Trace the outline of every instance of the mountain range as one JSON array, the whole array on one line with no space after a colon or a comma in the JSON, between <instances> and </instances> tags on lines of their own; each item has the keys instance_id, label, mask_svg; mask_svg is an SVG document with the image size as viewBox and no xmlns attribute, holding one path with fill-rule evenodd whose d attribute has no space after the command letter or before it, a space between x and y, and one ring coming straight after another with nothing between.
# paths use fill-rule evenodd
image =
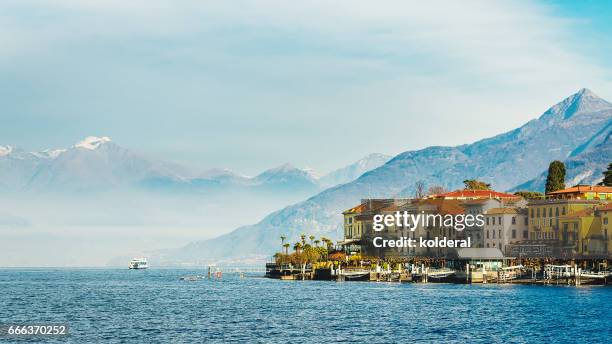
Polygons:
<instances>
[{"instance_id":1,"label":"mountain range","mask_svg":"<svg viewBox=\"0 0 612 344\"><path fill-rule=\"evenodd\" d=\"M220 193L230 191L248 191L252 193L288 193L305 197L332 185L350 182L368 170L382 165L390 157L380 154L371 154L352 164L332 172L320 178L311 171L297 168L290 164L269 169L254 177L243 176L228 169L213 169L201 172L177 164L150 159L114 143L110 138L90 136L66 149L52 149L36 152L28 152L13 146L0 146L0 190L11 191L39 191L74 192L104 190L123 188L137 188L147 190L169 192L183 192Z\"/></svg>"},{"instance_id":2,"label":"mountain range","mask_svg":"<svg viewBox=\"0 0 612 344\"><path fill-rule=\"evenodd\" d=\"M460 188L464 179L478 179L490 183L497 190L522 190L543 191L543 179L549 163L554 160L566 161L568 182L575 183L594 183L601 179L601 173L612 159L610 136L612 117L612 104L600 98L588 89L582 89L550 108L537 118L514 130L469 144L452 147L435 146L399 154L381 166L368 171L353 181L331 187L306 200L271 213L256 224L242 227L213 239L195 242L177 249L154 252L151 256L161 264L174 264L182 262L201 262L244 257L262 258L270 255L279 249L281 234L294 241L303 233L339 239L342 232L342 211L358 203L363 198L405 197L413 195L416 181L423 181L427 186L438 185L448 189Z\"/></svg>"}]
</instances>

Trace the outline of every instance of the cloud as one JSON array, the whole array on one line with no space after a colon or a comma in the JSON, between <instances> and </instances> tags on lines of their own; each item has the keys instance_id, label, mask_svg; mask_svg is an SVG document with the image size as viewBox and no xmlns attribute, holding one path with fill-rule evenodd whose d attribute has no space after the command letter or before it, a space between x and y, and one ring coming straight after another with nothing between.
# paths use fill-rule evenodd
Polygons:
<instances>
[{"instance_id":1,"label":"cloud","mask_svg":"<svg viewBox=\"0 0 612 344\"><path fill-rule=\"evenodd\" d=\"M612 94L609 65L600 65L590 42L574 35L575 22L554 16L554 8L534 2L446 1L421 2L315 1L292 2L282 1L63 1L16 1L2 4L0 69L7 76L2 86L19 85L9 99L1 99L12 112L22 117L0 134L27 132L35 122L40 125L36 136L49 140L44 128L54 128L70 142L92 132L106 132L131 147L151 136L158 138L149 148L151 153L167 153L185 161L202 152L202 164L233 167L251 173L289 160L300 165L312 165L328 171L372 151L395 153L432 144L459 144L510 129L536 116L547 106L581 87L588 86L602 95ZM368 140L345 140L339 127ZM376 128L384 128L384 133L362 124L377 119ZM213 141L223 146L222 151L206 143ZM415 133L405 129L420 124ZM325 149L329 156L318 154Z\"/></svg>"}]
</instances>

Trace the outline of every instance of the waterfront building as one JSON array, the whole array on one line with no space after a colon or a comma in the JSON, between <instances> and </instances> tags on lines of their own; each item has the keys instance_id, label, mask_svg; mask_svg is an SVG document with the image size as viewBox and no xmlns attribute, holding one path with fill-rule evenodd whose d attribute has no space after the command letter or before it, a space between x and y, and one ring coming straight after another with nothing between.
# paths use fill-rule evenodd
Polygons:
<instances>
[{"instance_id":1,"label":"waterfront building","mask_svg":"<svg viewBox=\"0 0 612 344\"><path fill-rule=\"evenodd\" d=\"M507 207L504 208L494 208L487 210L484 215L485 219L484 230L484 240L486 248L498 248L502 252L506 253L507 244L515 244L523 240L528 239L528 225L527 208Z\"/></svg>"},{"instance_id":2,"label":"waterfront building","mask_svg":"<svg viewBox=\"0 0 612 344\"><path fill-rule=\"evenodd\" d=\"M612 254L612 203L608 203L608 204L598 207L596 211L596 215L598 216L601 227L601 233L606 244L606 254Z\"/></svg>"},{"instance_id":3,"label":"waterfront building","mask_svg":"<svg viewBox=\"0 0 612 344\"><path fill-rule=\"evenodd\" d=\"M348 253L357 253L361 251L361 243L364 232L369 229L372 230L372 218L376 213L381 213L383 209L394 205L395 204L409 201L410 200L394 199L363 199L360 204L343 212L343 240L338 241L338 245L344 247Z\"/></svg>"},{"instance_id":4,"label":"waterfront building","mask_svg":"<svg viewBox=\"0 0 612 344\"><path fill-rule=\"evenodd\" d=\"M459 231L452 226L445 226L441 223L431 222L427 224L420 222L411 224L414 230L402 226L390 225L379 231L375 231L371 224L374 213L360 215L365 218L356 218L365 222L364 231L361 240L363 254L367 256L388 257L398 256L403 257L412 256L445 257L454 248L442 247L410 247L406 246L400 247L375 247L373 241L377 237L387 240L397 240L403 238L419 241L420 237L426 240L444 239L449 240L457 240ZM375 213L385 215L389 214L393 215L398 212L422 216L431 215L453 215L464 214L464 209L461 205L461 201L457 200L429 199L403 199L380 209Z\"/></svg>"},{"instance_id":5,"label":"waterfront building","mask_svg":"<svg viewBox=\"0 0 612 344\"><path fill-rule=\"evenodd\" d=\"M574 251L579 255L583 256L606 257L612 252L609 234L608 230L610 217L612 210L612 203L594 208L588 208L560 218L561 234L561 239L565 243L574 247Z\"/></svg>"},{"instance_id":6,"label":"waterfront building","mask_svg":"<svg viewBox=\"0 0 612 344\"><path fill-rule=\"evenodd\" d=\"M495 208L515 207L516 208L525 208L527 204L526 200L522 198L498 199L500 198L487 198L483 199L475 199L463 201L462 205L465 209L465 214L479 215L483 215L489 210ZM464 231L463 235L465 238L469 238L474 248L485 248L485 237L484 226L479 226L475 224L472 226L467 226Z\"/></svg>"},{"instance_id":7,"label":"waterfront building","mask_svg":"<svg viewBox=\"0 0 612 344\"><path fill-rule=\"evenodd\" d=\"M528 204L529 220L529 240L556 241L562 240L561 233L560 218L569 216L586 209L593 209L597 206L602 204L601 201L580 199L553 198L542 200L533 200Z\"/></svg>"},{"instance_id":8,"label":"waterfront building","mask_svg":"<svg viewBox=\"0 0 612 344\"><path fill-rule=\"evenodd\" d=\"M552 192L546 194L546 198L561 199L570 199L593 200L609 201L612 200L612 187L606 186L602 186L594 185L596 186L579 184L569 188Z\"/></svg>"}]
</instances>

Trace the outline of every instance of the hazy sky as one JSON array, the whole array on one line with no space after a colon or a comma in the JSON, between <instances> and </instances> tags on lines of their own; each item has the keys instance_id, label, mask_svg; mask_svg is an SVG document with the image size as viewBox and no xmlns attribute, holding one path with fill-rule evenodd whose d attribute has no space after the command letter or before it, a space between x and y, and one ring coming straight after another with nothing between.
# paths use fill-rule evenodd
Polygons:
<instances>
[{"instance_id":1,"label":"hazy sky","mask_svg":"<svg viewBox=\"0 0 612 344\"><path fill-rule=\"evenodd\" d=\"M0 144L15 144L30 150L68 146L89 135L109 136L120 145L160 158L207 167L226 167L249 174L286 162L324 172L353 161L371 152L394 154L431 145L461 144L512 129L542 113L547 107L585 86L607 99L612 99L612 7L602 8L594 2L471 1L467 2L349 1L83 1L79 0L49 1L7 0L0 2Z\"/></svg>"}]
</instances>

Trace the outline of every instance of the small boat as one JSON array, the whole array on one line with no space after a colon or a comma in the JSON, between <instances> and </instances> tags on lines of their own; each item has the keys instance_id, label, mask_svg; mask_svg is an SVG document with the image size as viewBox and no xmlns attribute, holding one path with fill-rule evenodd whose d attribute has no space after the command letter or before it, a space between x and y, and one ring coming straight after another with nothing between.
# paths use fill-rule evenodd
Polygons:
<instances>
[{"instance_id":1,"label":"small boat","mask_svg":"<svg viewBox=\"0 0 612 344\"><path fill-rule=\"evenodd\" d=\"M191 276L183 276L179 278L180 280L187 281L195 281L200 280L204 278L204 276L200 276L195 275Z\"/></svg>"},{"instance_id":2,"label":"small boat","mask_svg":"<svg viewBox=\"0 0 612 344\"><path fill-rule=\"evenodd\" d=\"M602 279L609 277L611 277L612 275L610 272L604 271L597 272L587 271L581 271L580 273L580 277L583 278Z\"/></svg>"},{"instance_id":3,"label":"small boat","mask_svg":"<svg viewBox=\"0 0 612 344\"><path fill-rule=\"evenodd\" d=\"M427 277L428 279L441 280L446 279L450 277L456 273L456 271L451 269L445 268L441 268L443 269L432 269L427 272Z\"/></svg>"},{"instance_id":4,"label":"small boat","mask_svg":"<svg viewBox=\"0 0 612 344\"><path fill-rule=\"evenodd\" d=\"M142 258L136 258L132 259L129 263L129 269L147 269L148 267L148 263L146 258L140 257Z\"/></svg>"},{"instance_id":5,"label":"small boat","mask_svg":"<svg viewBox=\"0 0 612 344\"><path fill-rule=\"evenodd\" d=\"M348 270L350 271L343 271L339 274L344 278L345 281L368 281L370 276L370 272L368 271L356 270L358 271L352 271Z\"/></svg>"}]
</instances>

